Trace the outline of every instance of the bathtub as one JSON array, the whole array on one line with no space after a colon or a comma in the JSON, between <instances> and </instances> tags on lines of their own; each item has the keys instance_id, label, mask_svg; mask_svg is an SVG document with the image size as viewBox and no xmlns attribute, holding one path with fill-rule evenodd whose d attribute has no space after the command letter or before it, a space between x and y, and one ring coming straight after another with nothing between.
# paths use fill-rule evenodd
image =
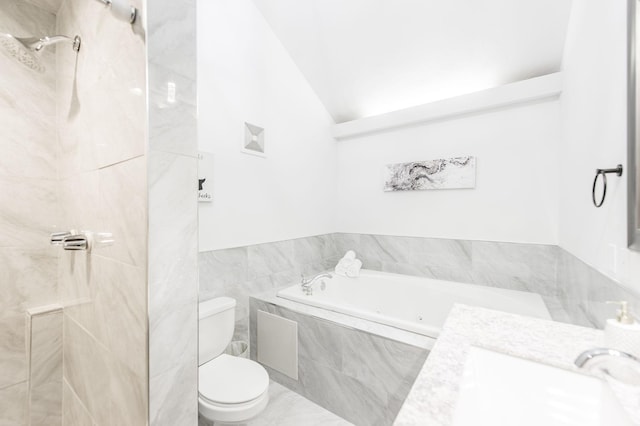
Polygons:
<instances>
[{"instance_id":1,"label":"bathtub","mask_svg":"<svg viewBox=\"0 0 640 426\"><path fill-rule=\"evenodd\" d=\"M434 339L437 338L449 312L455 303L458 303L551 320L550 315L543 300L539 294L477 285L367 270L362 270L359 278L349 278L333 274L333 279L325 279L315 283L312 295L303 294L300 283L283 289L277 292L278 297L379 323L417 333Z\"/></svg>"}]
</instances>

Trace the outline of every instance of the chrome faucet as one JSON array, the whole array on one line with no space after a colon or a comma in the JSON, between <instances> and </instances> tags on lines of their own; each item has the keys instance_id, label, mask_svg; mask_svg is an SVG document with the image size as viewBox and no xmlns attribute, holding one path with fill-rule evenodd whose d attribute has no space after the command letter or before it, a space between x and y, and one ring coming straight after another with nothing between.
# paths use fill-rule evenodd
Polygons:
<instances>
[{"instance_id":1,"label":"chrome faucet","mask_svg":"<svg viewBox=\"0 0 640 426\"><path fill-rule=\"evenodd\" d=\"M322 273L310 279L305 279L303 274L301 281L301 286L302 290L305 294L309 296L313 294L313 284L317 281L324 278L329 278L329 279L333 278L332 274L328 273Z\"/></svg>"},{"instance_id":2,"label":"chrome faucet","mask_svg":"<svg viewBox=\"0 0 640 426\"><path fill-rule=\"evenodd\" d=\"M620 381L630 384L636 385L640 384L640 360L633 355L615 349L607 348L593 348L583 352L578 356L574 362L577 367L591 371L593 362L599 365L605 362L608 357L610 361L608 369L604 366L600 366L599 370L612 377ZM631 366L631 371L626 367ZM602 360L596 363L594 360Z\"/></svg>"}]
</instances>

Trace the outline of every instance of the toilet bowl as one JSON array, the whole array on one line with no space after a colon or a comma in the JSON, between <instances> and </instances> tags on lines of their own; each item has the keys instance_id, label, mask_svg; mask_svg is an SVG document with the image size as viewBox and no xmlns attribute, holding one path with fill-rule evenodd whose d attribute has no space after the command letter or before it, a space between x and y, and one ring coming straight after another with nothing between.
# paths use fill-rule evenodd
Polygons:
<instances>
[{"instance_id":1,"label":"toilet bowl","mask_svg":"<svg viewBox=\"0 0 640 426\"><path fill-rule=\"evenodd\" d=\"M229 423L243 423L257 416L268 404L269 377L265 369L257 362L247 359L228 355L223 353L233 336L235 316L234 310L236 303L234 299L223 297L199 303L199 382L198 386L199 394L198 400L199 412L203 417L211 421Z\"/></svg>"}]
</instances>

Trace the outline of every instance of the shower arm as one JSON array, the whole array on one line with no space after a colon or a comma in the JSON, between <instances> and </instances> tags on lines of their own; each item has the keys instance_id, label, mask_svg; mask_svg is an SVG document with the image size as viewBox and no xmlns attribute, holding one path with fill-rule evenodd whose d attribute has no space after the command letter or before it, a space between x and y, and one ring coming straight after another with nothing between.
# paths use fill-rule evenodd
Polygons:
<instances>
[{"instance_id":1,"label":"shower arm","mask_svg":"<svg viewBox=\"0 0 640 426\"><path fill-rule=\"evenodd\" d=\"M131 24L134 24L137 18L138 12L136 8L132 6L125 3L126 0L96 0L110 8L115 17Z\"/></svg>"},{"instance_id":2,"label":"shower arm","mask_svg":"<svg viewBox=\"0 0 640 426\"><path fill-rule=\"evenodd\" d=\"M60 35L56 35L52 36L47 36L43 37L36 42L32 44L32 49L39 53L44 47L62 42L73 42L73 50L76 52L80 51L81 41L80 36L76 36L72 39L66 36Z\"/></svg>"}]
</instances>

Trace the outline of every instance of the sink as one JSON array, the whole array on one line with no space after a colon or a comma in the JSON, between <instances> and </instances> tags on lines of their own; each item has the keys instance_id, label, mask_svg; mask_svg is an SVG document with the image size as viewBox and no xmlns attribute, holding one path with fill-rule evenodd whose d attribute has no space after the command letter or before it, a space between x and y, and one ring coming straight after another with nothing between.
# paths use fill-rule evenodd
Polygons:
<instances>
[{"instance_id":1,"label":"sink","mask_svg":"<svg viewBox=\"0 0 640 426\"><path fill-rule=\"evenodd\" d=\"M606 426L614 425L624 426L633 424L607 384L603 380L596 378L479 348L473 346L469 352L465 366L458 399L453 418L453 426L505 425L534 426Z\"/></svg>"}]
</instances>

